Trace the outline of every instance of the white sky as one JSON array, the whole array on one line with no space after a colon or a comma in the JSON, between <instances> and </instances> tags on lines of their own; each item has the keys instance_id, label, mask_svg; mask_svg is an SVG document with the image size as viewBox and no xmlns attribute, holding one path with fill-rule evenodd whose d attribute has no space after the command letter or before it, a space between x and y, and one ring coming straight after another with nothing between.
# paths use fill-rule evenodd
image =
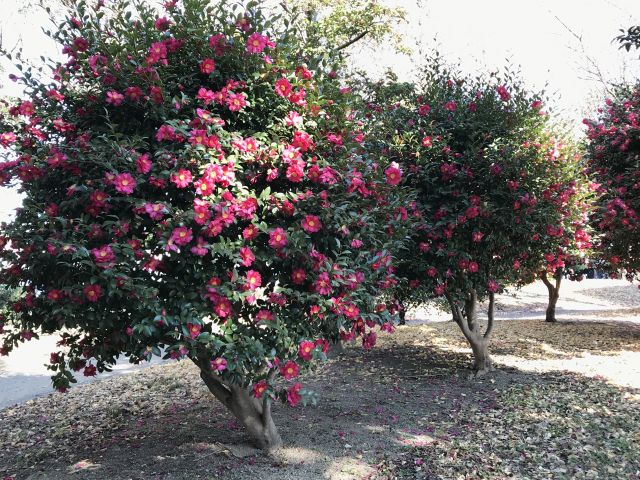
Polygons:
<instances>
[{"instance_id":1,"label":"white sky","mask_svg":"<svg viewBox=\"0 0 640 480\"><path fill-rule=\"evenodd\" d=\"M473 72L500 67L508 60L521 67L522 76L532 88L541 89L548 83L548 92L554 95L554 111L568 121L578 124L583 116L596 105L595 98L601 97L603 88L598 82L587 78L590 65L585 52L601 70L606 80L640 78L640 52L627 54L610 42L620 28L640 24L640 0L385 0L389 4L407 9L409 21L403 28L409 46L437 47L451 62L458 63L462 71ZM22 39L25 57L37 60L40 55L57 55L57 48L41 33L41 26L49 27L45 13L36 8L25 14L18 11L24 0L0 0L2 11L0 22L3 44L7 48ZM391 49L382 47L373 52L369 51L354 55L355 63L376 75L391 66L403 79L410 78L412 59L394 54ZM16 193L0 188L0 220L4 220L18 203ZM16 95L20 91L5 77L0 79L0 95ZM582 44L561 23L557 17L582 39Z\"/></svg>"}]
</instances>

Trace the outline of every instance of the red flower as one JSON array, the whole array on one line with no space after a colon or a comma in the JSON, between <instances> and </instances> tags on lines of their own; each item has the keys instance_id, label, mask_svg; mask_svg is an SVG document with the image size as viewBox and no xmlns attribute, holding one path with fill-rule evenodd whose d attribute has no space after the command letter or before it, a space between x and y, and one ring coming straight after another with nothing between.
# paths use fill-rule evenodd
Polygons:
<instances>
[{"instance_id":1,"label":"red flower","mask_svg":"<svg viewBox=\"0 0 640 480\"><path fill-rule=\"evenodd\" d=\"M290 406L294 407L300 402L301 398L300 391L302 385L298 382L291 387L287 391L287 401Z\"/></svg>"},{"instance_id":2,"label":"red flower","mask_svg":"<svg viewBox=\"0 0 640 480\"><path fill-rule=\"evenodd\" d=\"M314 284L315 291L321 295L328 295L332 292L332 288L331 281L328 274L324 272L319 275Z\"/></svg>"},{"instance_id":3,"label":"red flower","mask_svg":"<svg viewBox=\"0 0 640 480\"><path fill-rule=\"evenodd\" d=\"M98 264L102 264L109 263L115 260L115 255L113 251L110 246L106 245L99 248L95 248L91 250L94 257L95 262Z\"/></svg>"},{"instance_id":4,"label":"red flower","mask_svg":"<svg viewBox=\"0 0 640 480\"><path fill-rule=\"evenodd\" d=\"M299 373L299 367L294 361L290 360L280 367L280 372L283 377L287 380L297 377Z\"/></svg>"},{"instance_id":5,"label":"red flower","mask_svg":"<svg viewBox=\"0 0 640 480\"><path fill-rule=\"evenodd\" d=\"M261 53L267 46L269 41L268 37L261 34L255 31L247 40L246 47L246 51L250 53L257 54Z\"/></svg>"},{"instance_id":6,"label":"red flower","mask_svg":"<svg viewBox=\"0 0 640 480\"><path fill-rule=\"evenodd\" d=\"M84 295L86 299L90 302L97 302L99 298L100 298L102 294L102 290L100 285L91 284L85 286L83 290Z\"/></svg>"},{"instance_id":7,"label":"red flower","mask_svg":"<svg viewBox=\"0 0 640 480\"><path fill-rule=\"evenodd\" d=\"M198 324L187 323L187 327L189 334L192 339L196 339L200 334L202 329L202 325Z\"/></svg>"},{"instance_id":8,"label":"red flower","mask_svg":"<svg viewBox=\"0 0 640 480\"><path fill-rule=\"evenodd\" d=\"M116 91L111 90L107 92L106 97L106 103L111 104L115 106L117 106L121 105L124 101L124 95Z\"/></svg>"},{"instance_id":9,"label":"red flower","mask_svg":"<svg viewBox=\"0 0 640 480\"><path fill-rule=\"evenodd\" d=\"M63 298L63 293L61 290L57 289L53 289L47 293L47 298L52 301L58 301Z\"/></svg>"},{"instance_id":10,"label":"red flower","mask_svg":"<svg viewBox=\"0 0 640 480\"><path fill-rule=\"evenodd\" d=\"M304 269L298 268L299 269L294 269L291 277L294 284L299 285L303 284L306 278L306 273Z\"/></svg>"},{"instance_id":11,"label":"red flower","mask_svg":"<svg viewBox=\"0 0 640 480\"><path fill-rule=\"evenodd\" d=\"M215 62L214 60L210 58L205 58L207 59L202 60L199 65L200 67L200 71L205 74L211 74L215 69Z\"/></svg>"},{"instance_id":12,"label":"red flower","mask_svg":"<svg viewBox=\"0 0 640 480\"><path fill-rule=\"evenodd\" d=\"M255 398L261 398L264 393L267 389L268 388L267 384L265 380L260 380L260 381L253 385L253 394Z\"/></svg>"},{"instance_id":13,"label":"red flower","mask_svg":"<svg viewBox=\"0 0 640 480\"><path fill-rule=\"evenodd\" d=\"M255 261L255 257L249 247L242 247L240 250L240 256L242 260L242 265L246 267L249 267Z\"/></svg>"},{"instance_id":14,"label":"red flower","mask_svg":"<svg viewBox=\"0 0 640 480\"><path fill-rule=\"evenodd\" d=\"M178 227L173 230L169 240L178 245L183 246L188 244L193 238L192 229L185 227Z\"/></svg>"},{"instance_id":15,"label":"red flower","mask_svg":"<svg viewBox=\"0 0 640 480\"><path fill-rule=\"evenodd\" d=\"M85 377L94 376L96 375L97 371L96 367L95 366L90 364L91 365L88 365L84 368L83 373Z\"/></svg>"},{"instance_id":16,"label":"red flower","mask_svg":"<svg viewBox=\"0 0 640 480\"><path fill-rule=\"evenodd\" d=\"M314 342L308 341L302 341L299 345L298 353L299 357L304 360L308 361L312 359L312 353L315 347Z\"/></svg>"}]
</instances>

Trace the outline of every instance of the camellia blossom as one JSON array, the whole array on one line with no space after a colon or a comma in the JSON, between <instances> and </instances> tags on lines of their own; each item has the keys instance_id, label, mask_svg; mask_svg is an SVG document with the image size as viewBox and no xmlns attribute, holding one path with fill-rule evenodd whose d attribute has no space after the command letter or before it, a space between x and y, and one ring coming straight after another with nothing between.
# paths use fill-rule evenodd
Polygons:
<instances>
[{"instance_id":1,"label":"camellia blossom","mask_svg":"<svg viewBox=\"0 0 640 480\"><path fill-rule=\"evenodd\" d=\"M95 248L91 250L94 257L95 262L98 264L104 264L109 263L115 260L115 255L111 247L107 245L99 248Z\"/></svg>"},{"instance_id":2,"label":"camellia blossom","mask_svg":"<svg viewBox=\"0 0 640 480\"><path fill-rule=\"evenodd\" d=\"M304 269L298 268L293 270L291 277L292 278L292 282L297 285L300 285L304 283L306 279L306 273Z\"/></svg>"},{"instance_id":3,"label":"camellia blossom","mask_svg":"<svg viewBox=\"0 0 640 480\"><path fill-rule=\"evenodd\" d=\"M332 290L331 280L330 279L328 273L324 272L319 275L314 284L315 291L321 295L327 295L331 294Z\"/></svg>"},{"instance_id":4,"label":"camellia blossom","mask_svg":"<svg viewBox=\"0 0 640 480\"><path fill-rule=\"evenodd\" d=\"M224 371L227 367L227 360L221 357L218 357L211 361L211 368L213 371L220 372Z\"/></svg>"},{"instance_id":5,"label":"camellia blossom","mask_svg":"<svg viewBox=\"0 0 640 480\"><path fill-rule=\"evenodd\" d=\"M255 32L248 37L246 45L246 50L248 53L257 54L261 53L267 46L269 41L269 38L257 32Z\"/></svg>"},{"instance_id":6,"label":"camellia blossom","mask_svg":"<svg viewBox=\"0 0 640 480\"><path fill-rule=\"evenodd\" d=\"M187 323L187 328L189 335L192 339L196 339L200 334L203 327L199 324Z\"/></svg>"},{"instance_id":7,"label":"camellia blossom","mask_svg":"<svg viewBox=\"0 0 640 480\"><path fill-rule=\"evenodd\" d=\"M179 188L185 188L191 183L192 179L192 175L190 171L186 169L179 169L178 171L171 174L170 178L173 183Z\"/></svg>"},{"instance_id":8,"label":"camellia blossom","mask_svg":"<svg viewBox=\"0 0 640 480\"><path fill-rule=\"evenodd\" d=\"M265 380L260 380L260 381L254 384L253 387L253 394L255 398L261 398L264 393L267 389L268 388L267 384Z\"/></svg>"},{"instance_id":9,"label":"camellia blossom","mask_svg":"<svg viewBox=\"0 0 640 480\"><path fill-rule=\"evenodd\" d=\"M95 284L86 285L83 289L83 293L86 299L90 302L97 302L100 297L101 297L102 293L102 289L100 285Z\"/></svg>"},{"instance_id":10,"label":"camellia blossom","mask_svg":"<svg viewBox=\"0 0 640 480\"><path fill-rule=\"evenodd\" d=\"M199 65L200 69L201 72L205 74L211 74L215 69L215 62L214 60L210 58L205 58L207 59L202 60Z\"/></svg>"},{"instance_id":11,"label":"camellia blossom","mask_svg":"<svg viewBox=\"0 0 640 480\"><path fill-rule=\"evenodd\" d=\"M188 244L193 238L192 229L185 227L176 227L172 232L170 239L177 245L183 246Z\"/></svg>"},{"instance_id":12,"label":"camellia blossom","mask_svg":"<svg viewBox=\"0 0 640 480\"><path fill-rule=\"evenodd\" d=\"M298 350L298 355L302 360L308 361L312 359L312 353L315 347L314 341L304 341L300 342Z\"/></svg>"},{"instance_id":13,"label":"camellia blossom","mask_svg":"<svg viewBox=\"0 0 640 480\"><path fill-rule=\"evenodd\" d=\"M300 402L301 398L300 391L302 385L298 382L291 387L287 391L287 401L290 406L294 407Z\"/></svg>"},{"instance_id":14,"label":"camellia blossom","mask_svg":"<svg viewBox=\"0 0 640 480\"><path fill-rule=\"evenodd\" d=\"M114 186L117 192L123 194L128 195L132 194L137 184L136 180L135 180L131 174L127 173L122 173L115 176L114 181Z\"/></svg>"},{"instance_id":15,"label":"camellia blossom","mask_svg":"<svg viewBox=\"0 0 640 480\"><path fill-rule=\"evenodd\" d=\"M250 248L248 247L242 247L240 250L240 256L242 260L242 265L246 267L249 267L255 261L255 257Z\"/></svg>"},{"instance_id":16,"label":"camellia blossom","mask_svg":"<svg viewBox=\"0 0 640 480\"><path fill-rule=\"evenodd\" d=\"M390 166L385 170L385 174L388 184L394 186L399 184L401 180L402 176L402 172L399 166L396 162L392 162Z\"/></svg>"},{"instance_id":17,"label":"camellia blossom","mask_svg":"<svg viewBox=\"0 0 640 480\"><path fill-rule=\"evenodd\" d=\"M253 270L249 270L246 274L245 289L253 291L260 287L262 280L261 276L259 272Z\"/></svg>"},{"instance_id":18,"label":"camellia blossom","mask_svg":"<svg viewBox=\"0 0 640 480\"><path fill-rule=\"evenodd\" d=\"M495 293L498 291L499 287L499 285L497 281L493 279L490 279L487 283L487 290L490 292Z\"/></svg>"},{"instance_id":19,"label":"camellia blossom","mask_svg":"<svg viewBox=\"0 0 640 480\"><path fill-rule=\"evenodd\" d=\"M301 221L301 225L304 231L308 233L314 233L320 231L322 227L322 224L317 216L313 215L308 215Z\"/></svg>"},{"instance_id":20,"label":"camellia blossom","mask_svg":"<svg viewBox=\"0 0 640 480\"><path fill-rule=\"evenodd\" d=\"M288 242L286 233L283 228L279 227L269 232L269 239L268 243L272 248L276 249L280 249L286 246Z\"/></svg>"},{"instance_id":21,"label":"camellia blossom","mask_svg":"<svg viewBox=\"0 0 640 480\"><path fill-rule=\"evenodd\" d=\"M280 372L283 377L287 380L293 379L299 375L299 367L296 362L292 361L293 360L288 360L284 365L280 367Z\"/></svg>"}]
</instances>

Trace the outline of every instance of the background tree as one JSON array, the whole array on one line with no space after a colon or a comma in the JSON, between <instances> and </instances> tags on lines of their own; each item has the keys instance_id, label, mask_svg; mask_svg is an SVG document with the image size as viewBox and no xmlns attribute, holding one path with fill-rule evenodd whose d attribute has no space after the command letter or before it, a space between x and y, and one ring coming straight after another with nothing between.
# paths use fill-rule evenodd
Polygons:
<instances>
[{"instance_id":1,"label":"background tree","mask_svg":"<svg viewBox=\"0 0 640 480\"><path fill-rule=\"evenodd\" d=\"M567 249L577 237L580 242L588 242L588 235L580 228L585 219L584 189L580 186L582 167L574 145L558 137L544 109L542 94L529 94L516 75L508 70L501 74L473 78L451 71L437 55L421 73L421 84L414 90L409 86L378 84L371 88L372 102L367 106L371 128L377 133L370 135L372 151L378 149L396 163L405 185L415 189L417 202L407 205L408 216L417 219L409 247L398 253L397 275L404 279L399 295L417 298L445 297L455 320L472 347L475 371L483 372L491 367L487 346L494 324L495 295L506 286L532 281L538 272L563 268ZM489 300L486 327L484 331L477 317L478 300Z\"/></svg>"},{"instance_id":2,"label":"background tree","mask_svg":"<svg viewBox=\"0 0 640 480\"><path fill-rule=\"evenodd\" d=\"M597 250L615 276L620 269L624 269L629 280L637 279L640 271L640 228L638 217L640 210L640 129L638 122L640 111L640 84L614 86L615 97L607 100L605 105L600 109L596 118L584 121L588 129L588 156L594 177L599 185L598 191L599 195L593 217L594 228L598 233Z\"/></svg>"},{"instance_id":3,"label":"background tree","mask_svg":"<svg viewBox=\"0 0 640 480\"><path fill-rule=\"evenodd\" d=\"M26 197L14 221L1 227L2 285L22 291L3 324L1 354L40 334L59 332L61 350L50 355L54 386L63 391L74 381L73 370L89 376L109 369L122 353L135 363L157 356L192 360L210 391L237 417L262 449L276 448L282 443L271 416L271 401L282 400L292 406L313 398L297 380L299 372L325 356L329 339L362 337L365 348L375 345L376 326L391 330L392 315L376 301L377 292L392 285L390 258L385 249L393 222L394 186L360 146L363 139L358 126L350 121L350 95L328 72L310 69L298 61L295 37L251 1L245 5L201 0L167 1L159 14L143 1L120 1L90 7L83 1L52 35L69 59L65 64L51 63L51 79L20 65L26 98L11 104L3 119L0 137L6 160L0 167L2 185L17 184Z\"/></svg>"}]
</instances>

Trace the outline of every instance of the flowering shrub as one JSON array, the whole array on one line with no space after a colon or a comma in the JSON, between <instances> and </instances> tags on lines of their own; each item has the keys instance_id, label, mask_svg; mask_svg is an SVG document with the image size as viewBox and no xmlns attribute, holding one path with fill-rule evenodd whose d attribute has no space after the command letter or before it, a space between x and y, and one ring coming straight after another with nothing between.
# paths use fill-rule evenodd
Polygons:
<instances>
[{"instance_id":1,"label":"flowering shrub","mask_svg":"<svg viewBox=\"0 0 640 480\"><path fill-rule=\"evenodd\" d=\"M376 134L368 137L382 141L371 145L372 150L382 148L396 165L388 174L394 184L401 176L403 184L416 192L416 201L406 205L406 215L415 222L411 248L399 251L398 276L404 279L396 291L396 297L415 303L435 298L445 298L455 319L473 348L476 371L490 368L487 346L493 325L494 296L506 286L530 281L540 272L552 272L565 267L569 254L589 245L589 233L585 230L588 188L576 147L554 135L540 95L529 95L518 80L508 73L504 77L472 78L455 75L436 59L423 73L423 84L419 87L405 84L373 85L370 93L373 97L366 114ZM484 297L490 300L487 331L481 334L476 316L476 300Z\"/></svg>"},{"instance_id":2,"label":"flowering shrub","mask_svg":"<svg viewBox=\"0 0 640 480\"><path fill-rule=\"evenodd\" d=\"M275 28L253 2L247 10L229 4L211 5L205 0L185 0L183 5L169 0L160 16L142 2L118 1L107 10L100 1L94 9L80 1L75 16L67 19L53 36L69 60L54 67L51 79L41 79L27 70L22 78L28 98L11 104L2 121L1 140L7 160L0 165L2 185L17 184L26 197L13 222L2 226L2 284L22 291L2 325L2 355L38 334L59 332L61 349L50 356L54 387L64 391L74 380L73 371L89 376L108 369L122 353L135 363L156 356L194 361L210 391L236 415L263 448L277 447L281 442L271 418L271 400L279 399L293 406L310 397L298 381L298 374L326 355L330 340L362 338L365 348L374 345L376 325L390 331L391 313L375 302L379 291L394 284L389 255L384 248L395 217L391 216L395 187L360 146L363 136L349 114L350 96L332 75L310 70L288 54L294 41L286 30Z\"/></svg>"},{"instance_id":3,"label":"flowering shrub","mask_svg":"<svg viewBox=\"0 0 640 480\"><path fill-rule=\"evenodd\" d=\"M624 269L629 280L638 279L640 274L640 127L638 123L640 116L640 83L633 86L621 86L617 88L615 98L606 101L606 106L599 110L598 119L584 121L588 129L588 155L592 172L599 185L598 191L599 195L593 218L593 225L598 233L597 250L610 267L614 276L619 269Z\"/></svg>"}]
</instances>

